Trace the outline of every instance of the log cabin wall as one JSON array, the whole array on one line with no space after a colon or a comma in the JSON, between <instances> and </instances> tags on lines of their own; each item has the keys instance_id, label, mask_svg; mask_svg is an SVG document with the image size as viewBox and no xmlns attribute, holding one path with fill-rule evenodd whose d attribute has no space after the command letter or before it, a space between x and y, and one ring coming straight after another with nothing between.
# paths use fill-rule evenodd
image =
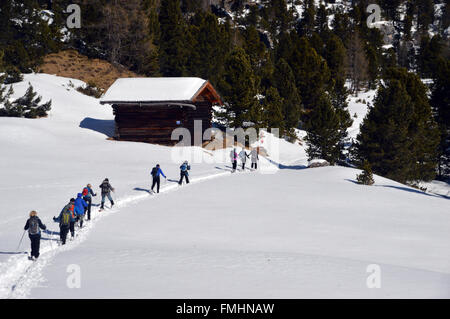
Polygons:
<instances>
[{"instance_id":1,"label":"log cabin wall","mask_svg":"<svg viewBox=\"0 0 450 319\"><path fill-rule=\"evenodd\" d=\"M212 103L205 99L199 97L194 104L196 109L185 106L168 105L159 105L119 104L114 104L113 109L116 125L116 140L142 142L166 145L175 145L178 141L171 140L171 136L174 129L181 127L187 128L191 133L191 143L194 143L194 120L202 120L202 133L212 125Z\"/></svg>"}]
</instances>

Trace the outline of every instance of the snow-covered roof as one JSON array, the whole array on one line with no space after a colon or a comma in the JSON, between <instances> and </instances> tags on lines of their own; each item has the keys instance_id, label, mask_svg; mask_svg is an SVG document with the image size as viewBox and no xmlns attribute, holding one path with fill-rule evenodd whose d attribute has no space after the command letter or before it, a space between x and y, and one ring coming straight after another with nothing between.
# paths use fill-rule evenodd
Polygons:
<instances>
[{"instance_id":1,"label":"snow-covered roof","mask_svg":"<svg viewBox=\"0 0 450 319\"><path fill-rule=\"evenodd\" d=\"M156 77L152 78L120 78L116 80L101 99L99 103L106 104L112 104L118 102L132 103L133 102L142 103L146 102L177 101L192 101L197 95L200 90L205 87L208 81L200 78L192 77Z\"/></svg>"}]
</instances>

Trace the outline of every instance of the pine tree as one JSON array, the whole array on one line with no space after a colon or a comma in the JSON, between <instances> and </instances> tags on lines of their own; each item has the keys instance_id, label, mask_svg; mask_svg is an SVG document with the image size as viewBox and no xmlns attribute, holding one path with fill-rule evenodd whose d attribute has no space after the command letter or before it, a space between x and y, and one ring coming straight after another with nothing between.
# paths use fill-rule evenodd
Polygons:
<instances>
[{"instance_id":1,"label":"pine tree","mask_svg":"<svg viewBox=\"0 0 450 319\"><path fill-rule=\"evenodd\" d=\"M428 32L429 25L433 23L434 17L434 4L433 0L416 0L415 3L417 10L418 17L417 20L418 28L418 32L423 35L427 34Z\"/></svg>"},{"instance_id":2,"label":"pine tree","mask_svg":"<svg viewBox=\"0 0 450 319\"><path fill-rule=\"evenodd\" d=\"M312 48L307 39L304 37L295 41L291 51L287 55L287 57L283 57L289 64L291 67L296 79L296 85L299 90L304 108L308 110L314 108L321 94L330 85L330 71L325 60Z\"/></svg>"},{"instance_id":3,"label":"pine tree","mask_svg":"<svg viewBox=\"0 0 450 319\"><path fill-rule=\"evenodd\" d=\"M189 44L186 40L186 33L187 29L182 14L179 0L161 0L159 16L159 21L161 33L160 36L160 51L159 55L160 59L160 71L163 76L184 76L186 72L187 59L189 51Z\"/></svg>"},{"instance_id":4,"label":"pine tree","mask_svg":"<svg viewBox=\"0 0 450 319\"><path fill-rule=\"evenodd\" d=\"M345 76L346 58L346 49L344 45L339 37L333 34L331 34L328 39L325 45L324 53L324 57L330 70L332 79L336 79L337 77L341 77Z\"/></svg>"},{"instance_id":5,"label":"pine tree","mask_svg":"<svg viewBox=\"0 0 450 319\"><path fill-rule=\"evenodd\" d=\"M297 28L297 32L302 36L310 36L314 30L315 24L315 17L316 13L315 2L314 0L304 0L302 6L302 16L300 20L299 21Z\"/></svg>"},{"instance_id":6,"label":"pine tree","mask_svg":"<svg viewBox=\"0 0 450 319\"><path fill-rule=\"evenodd\" d=\"M438 70L434 77L432 88L432 93L430 102L434 110L435 116L440 129L439 159L438 172L439 177L443 178L450 175L450 85L449 81L450 75L450 61L448 60L440 59Z\"/></svg>"},{"instance_id":7,"label":"pine tree","mask_svg":"<svg viewBox=\"0 0 450 319\"><path fill-rule=\"evenodd\" d=\"M40 104L42 99L41 96L37 96L37 94L34 90L30 83L29 86L24 96L21 97L15 100L11 103L8 99L14 93L11 86L5 96L4 94L5 88L0 88L0 103L4 103L4 108L0 110L0 116L13 117L38 118L47 116L47 112L51 110L51 100L43 104Z\"/></svg>"},{"instance_id":8,"label":"pine tree","mask_svg":"<svg viewBox=\"0 0 450 319\"><path fill-rule=\"evenodd\" d=\"M189 75L209 79L213 84L217 83L220 76L223 70L224 59L230 50L230 36L224 25L219 25L216 17L210 13L202 11L197 11L192 19L190 26L190 32L192 40L190 53L187 65Z\"/></svg>"},{"instance_id":9,"label":"pine tree","mask_svg":"<svg viewBox=\"0 0 450 319\"><path fill-rule=\"evenodd\" d=\"M435 175L436 161L436 150L438 139L436 124L432 118L431 109L428 103L425 87L417 76L402 69L393 68L386 71L384 77L385 85L379 88L373 106L364 120L357 138L357 156L361 161L367 158L376 173L401 182L432 179Z\"/></svg>"},{"instance_id":10,"label":"pine tree","mask_svg":"<svg viewBox=\"0 0 450 319\"><path fill-rule=\"evenodd\" d=\"M20 115L20 117L31 118L36 118L43 117L47 116L47 112L51 110L51 100L43 104L40 104L42 97L37 95L30 83L29 86L24 96L17 99L12 103L12 108L17 111Z\"/></svg>"},{"instance_id":11,"label":"pine tree","mask_svg":"<svg viewBox=\"0 0 450 319\"><path fill-rule=\"evenodd\" d=\"M236 47L228 56L225 60L224 65L224 71L222 76L218 83L218 88L225 102L226 114L217 114L219 118L223 120L229 125L233 127L241 127L245 121L250 121L258 125L261 118L260 110L256 96L258 92L256 78L251 65L250 58L242 48Z\"/></svg>"},{"instance_id":12,"label":"pine tree","mask_svg":"<svg viewBox=\"0 0 450 319\"><path fill-rule=\"evenodd\" d=\"M315 18L315 31L324 39L327 37L330 30L328 26L328 19L329 13L325 6L322 4L320 4L319 8L318 8L316 17Z\"/></svg>"},{"instance_id":13,"label":"pine tree","mask_svg":"<svg viewBox=\"0 0 450 319\"><path fill-rule=\"evenodd\" d=\"M374 183L372 168L370 164L367 160L364 160L362 167L362 173L358 175L357 176L356 178L358 183L365 185L373 185Z\"/></svg>"},{"instance_id":14,"label":"pine tree","mask_svg":"<svg viewBox=\"0 0 450 319\"><path fill-rule=\"evenodd\" d=\"M261 13L261 17L267 22L267 26L270 33L273 39L279 38L279 35L288 32L292 27L294 20L293 13L288 11L287 6L286 0L265 0L263 8Z\"/></svg>"},{"instance_id":15,"label":"pine tree","mask_svg":"<svg viewBox=\"0 0 450 319\"><path fill-rule=\"evenodd\" d=\"M370 45L366 46L366 55L368 63L367 68L368 88L371 89L375 89L376 87L377 80L379 76L379 65L378 56L376 51L374 47Z\"/></svg>"},{"instance_id":16,"label":"pine tree","mask_svg":"<svg viewBox=\"0 0 450 319\"><path fill-rule=\"evenodd\" d=\"M333 34L337 35L342 41L347 48L349 48L348 44L350 39L352 30L349 28L350 24L350 21L348 13L344 12L341 8L338 8L335 13L334 16L332 23Z\"/></svg>"},{"instance_id":17,"label":"pine tree","mask_svg":"<svg viewBox=\"0 0 450 319\"><path fill-rule=\"evenodd\" d=\"M50 26L40 9L39 4L36 0L24 0L20 1L0 1L0 46L3 50L5 55L4 60L7 66L13 66L17 68L22 72L30 72L41 60L44 55L48 53L57 51L61 45L61 34L60 30Z\"/></svg>"},{"instance_id":18,"label":"pine tree","mask_svg":"<svg viewBox=\"0 0 450 319\"><path fill-rule=\"evenodd\" d=\"M360 129L360 132L357 138L357 157L361 162L366 158L372 165L372 167L376 173L401 182L407 181L410 177L412 169L410 159L412 155L411 148L412 143L408 136L409 125L412 119L412 115L413 109L411 105L411 99L408 95L404 86L400 81L396 80L391 82L386 87L380 86L375 99L373 108L370 109Z\"/></svg>"},{"instance_id":19,"label":"pine tree","mask_svg":"<svg viewBox=\"0 0 450 319\"><path fill-rule=\"evenodd\" d=\"M422 77L429 78L436 74L440 56L442 55L443 44L440 36L435 36L430 40L427 34L421 38L419 53L417 57L417 63L419 71Z\"/></svg>"},{"instance_id":20,"label":"pine tree","mask_svg":"<svg viewBox=\"0 0 450 319\"><path fill-rule=\"evenodd\" d=\"M266 126L271 129L274 128L278 128L281 136L285 135L285 126L283 112L283 105L284 101L280 96L277 89L272 87L265 92L264 105L264 121Z\"/></svg>"},{"instance_id":21,"label":"pine tree","mask_svg":"<svg viewBox=\"0 0 450 319\"><path fill-rule=\"evenodd\" d=\"M276 70L274 74L274 84L283 100L283 116L287 135L294 137L294 129L297 128L299 123L302 107L300 95L295 84L295 78L292 70L289 65L284 59L280 59L276 66Z\"/></svg>"},{"instance_id":22,"label":"pine tree","mask_svg":"<svg viewBox=\"0 0 450 319\"><path fill-rule=\"evenodd\" d=\"M328 97L325 93L322 93L315 108L311 111L305 124L305 128L307 131L306 141L308 146L306 151L310 160L315 159L324 159L333 164L339 159L340 151L339 147L340 135L339 127L340 123L339 118L334 110Z\"/></svg>"},{"instance_id":23,"label":"pine tree","mask_svg":"<svg viewBox=\"0 0 450 319\"><path fill-rule=\"evenodd\" d=\"M341 161L346 162L346 159L344 155L344 148L348 141L347 140L348 133L347 130L354 123L348 110L348 105L347 98L349 94L348 90L345 86L345 80L342 76L338 76L334 81L333 91L332 89L330 96L331 103L334 108L335 112L339 119L339 129L340 137L338 147L339 147L340 159Z\"/></svg>"}]
</instances>

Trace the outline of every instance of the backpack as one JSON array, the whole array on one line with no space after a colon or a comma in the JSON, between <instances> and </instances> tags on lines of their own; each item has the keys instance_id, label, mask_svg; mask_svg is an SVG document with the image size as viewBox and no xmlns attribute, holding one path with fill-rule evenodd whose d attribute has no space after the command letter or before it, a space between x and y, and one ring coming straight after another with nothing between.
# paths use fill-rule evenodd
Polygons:
<instances>
[{"instance_id":1,"label":"backpack","mask_svg":"<svg viewBox=\"0 0 450 319\"><path fill-rule=\"evenodd\" d=\"M34 235L39 234L39 222L37 218L35 217L31 217L29 223L29 233L30 235Z\"/></svg>"},{"instance_id":2,"label":"backpack","mask_svg":"<svg viewBox=\"0 0 450 319\"><path fill-rule=\"evenodd\" d=\"M154 178L156 176L157 172L158 171L156 167L154 167L151 172L151 174Z\"/></svg>"},{"instance_id":3,"label":"backpack","mask_svg":"<svg viewBox=\"0 0 450 319\"><path fill-rule=\"evenodd\" d=\"M88 189L86 188L84 188L82 194L84 196L88 195L89 193Z\"/></svg>"},{"instance_id":4,"label":"backpack","mask_svg":"<svg viewBox=\"0 0 450 319\"><path fill-rule=\"evenodd\" d=\"M61 219L61 225L69 226L70 225L70 221L71 213L69 209L66 209L63 213Z\"/></svg>"}]
</instances>

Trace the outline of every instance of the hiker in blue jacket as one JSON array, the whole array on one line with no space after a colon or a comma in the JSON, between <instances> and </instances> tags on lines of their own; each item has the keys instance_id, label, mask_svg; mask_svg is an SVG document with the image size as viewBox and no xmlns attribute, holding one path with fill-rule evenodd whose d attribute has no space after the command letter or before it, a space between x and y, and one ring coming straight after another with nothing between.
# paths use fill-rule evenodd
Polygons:
<instances>
[{"instance_id":1,"label":"hiker in blue jacket","mask_svg":"<svg viewBox=\"0 0 450 319\"><path fill-rule=\"evenodd\" d=\"M82 197L82 193L78 193L74 204L74 208L77 220L78 221L79 221L80 228L82 228L84 217L85 211L88 206L88 205L84 199Z\"/></svg>"},{"instance_id":2,"label":"hiker in blue jacket","mask_svg":"<svg viewBox=\"0 0 450 319\"><path fill-rule=\"evenodd\" d=\"M188 172L190 169L190 164L189 166L188 161L185 161L180 167L180 178L179 185L182 185L183 178L187 179L186 180L186 184L190 183L189 182L189 177L188 179L189 174Z\"/></svg>"},{"instance_id":3,"label":"hiker in blue jacket","mask_svg":"<svg viewBox=\"0 0 450 319\"><path fill-rule=\"evenodd\" d=\"M87 220L89 220L91 219L91 215L92 197L96 196L97 195L93 192L91 184L88 184L83 190L83 199L85 200L88 205L88 206L85 210L85 215L87 211Z\"/></svg>"},{"instance_id":4,"label":"hiker in blue jacket","mask_svg":"<svg viewBox=\"0 0 450 319\"><path fill-rule=\"evenodd\" d=\"M157 186L157 193L159 193L160 187L160 175L162 175L166 180L167 178L161 169L159 164L158 164L152 169L151 173L153 180L151 190L153 191L154 188L156 184Z\"/></svg>"}]
</instances>

